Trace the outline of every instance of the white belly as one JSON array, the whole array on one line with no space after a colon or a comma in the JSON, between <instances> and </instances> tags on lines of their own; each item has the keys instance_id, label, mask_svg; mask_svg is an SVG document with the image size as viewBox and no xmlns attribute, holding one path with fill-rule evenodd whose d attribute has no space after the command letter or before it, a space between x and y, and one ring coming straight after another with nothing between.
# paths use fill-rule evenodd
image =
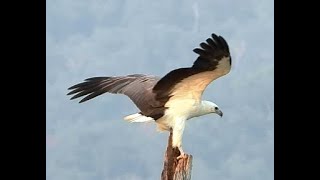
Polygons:
<instances>
[{"instance_id":1,"label":"white belly","mask_svg":"<svg viewBox=\"0 0 320 180\"><path fill-rule=\"evenodd\" d=\"M189 119L190 118L194 117L194 114L196 114L198 108L197 108L199 103L192 99L187 99L179 100L171 99L165 106L169 108L165 111L165 115L156 121L157 125L157 129L160 131L168 131L176 126L185 126L185 121Z\"/></svg>"}]
</instances>

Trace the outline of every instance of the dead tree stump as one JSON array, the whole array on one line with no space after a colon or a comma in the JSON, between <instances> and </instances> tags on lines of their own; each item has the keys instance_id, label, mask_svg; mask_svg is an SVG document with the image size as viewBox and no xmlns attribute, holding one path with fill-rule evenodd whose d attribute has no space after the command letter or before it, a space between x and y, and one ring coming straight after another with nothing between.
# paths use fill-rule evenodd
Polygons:
<instances>
[{"instance_id":1,"label":"dead tree stump","mask_svg":"<svg viewBox=\"0 0 320 180\"><path fill-rule=\"evenodd\" d=\"M168 140L168 144L167 149L165 153L164 163L164 167L161 174L161 180L191 180L192 162L192 155L188 155L186 156L188 157L177 160L177 158L180 154L180 151L176 148L172 148L172 130L170 130L170 134Z\"/></svg>"}]
</instances>

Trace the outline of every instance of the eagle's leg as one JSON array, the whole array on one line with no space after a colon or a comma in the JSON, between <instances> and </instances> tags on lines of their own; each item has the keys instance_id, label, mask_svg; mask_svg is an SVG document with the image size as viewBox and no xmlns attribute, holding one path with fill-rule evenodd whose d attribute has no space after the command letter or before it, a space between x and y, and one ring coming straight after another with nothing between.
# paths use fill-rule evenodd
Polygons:
<instances>
[{"instance_id":1,"label":"eagle's leg","mask_svg":"<svg viewBox=\"0 0 320 180\"><path fill-rule=\"evenodd\" d=\"M174 125L172 133L173 133L172 140L172 144L173 148L178 148L180 152L180 155L176 158L179 159L187 157L182 148L182 139L183 133L185 126L185 120L183 119L179 119L177 120L176 120Z\"/></svg>"}]
</instances>

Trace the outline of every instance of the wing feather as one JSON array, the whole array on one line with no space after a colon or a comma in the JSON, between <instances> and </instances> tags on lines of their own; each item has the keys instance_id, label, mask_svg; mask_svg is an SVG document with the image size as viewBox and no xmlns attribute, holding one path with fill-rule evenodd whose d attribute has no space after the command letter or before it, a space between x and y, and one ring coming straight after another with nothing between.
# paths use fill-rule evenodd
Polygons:
<instances>
[{"instance_id":1,"label":"wing feather","mask_svg":"<svg viewBox=\"0 0 320 180\"><path fill-rule=\"evenodd\" d=\"M213 38L209 38L204 42L200 43L200 48L195 48L193 51L199 55L193 64L193 66L188 68L182 68L176 69L170 72L160 79L153 89L153 91L157 94L156 98L162 98L175 96L188 97L200 100L203 92L208 85L214 80L230 72L231 66L231 56L229 50L228 44L222 36L218 36L215 34L210 35Z\"/></svg>"},{"instance_id":2,"label":"wing feather","mask_svg":"<svg viewBox=\"0 0 320 180\"><path fill-rule=\"evenodd\" d=\"M139 74L135 74L133 75L113 77L94 77L86 79L85 78L85 82L81 82L67 89L72 90L66 95L74 95L70 98L73 99L84 97L78 103L82 103L101 95L105 93L123 94L129 97L135 104L140 110L142 114L152 118L157 119L163 115L164 105L165 99L161 101L155 99L155 95L152 91L152 89L159 79L158 77Z\"/></svg>"}]
</instances>

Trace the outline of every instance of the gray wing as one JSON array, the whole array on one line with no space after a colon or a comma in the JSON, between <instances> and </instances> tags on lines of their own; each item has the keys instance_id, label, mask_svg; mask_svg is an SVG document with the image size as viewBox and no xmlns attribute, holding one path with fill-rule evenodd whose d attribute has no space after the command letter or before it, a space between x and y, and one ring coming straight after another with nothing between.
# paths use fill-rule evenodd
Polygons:
<instances>
[{"instance_id":1,"label":"gray wing","mask_svg":"<svg viewBox=\"0 0 320 180\"><path fill-rule=\"evenodd\" d=\"M113 77L94 77L86 79L84 82L80 83L68 88L68 90L73 90L66 95L74 95L70 99L75 99L80 97L84 98L78 103L81 103L89 100L103 94L107 92L115 94L123 94L129 97L141 111L145 114L152 114L152 107L156 107L161 106L158 101L155 101L155 96L152 90L155 84L158 82L159 78L154 76L150 76L139 74L135 74L133 75Z\"/></svg>"}]
</instances>

